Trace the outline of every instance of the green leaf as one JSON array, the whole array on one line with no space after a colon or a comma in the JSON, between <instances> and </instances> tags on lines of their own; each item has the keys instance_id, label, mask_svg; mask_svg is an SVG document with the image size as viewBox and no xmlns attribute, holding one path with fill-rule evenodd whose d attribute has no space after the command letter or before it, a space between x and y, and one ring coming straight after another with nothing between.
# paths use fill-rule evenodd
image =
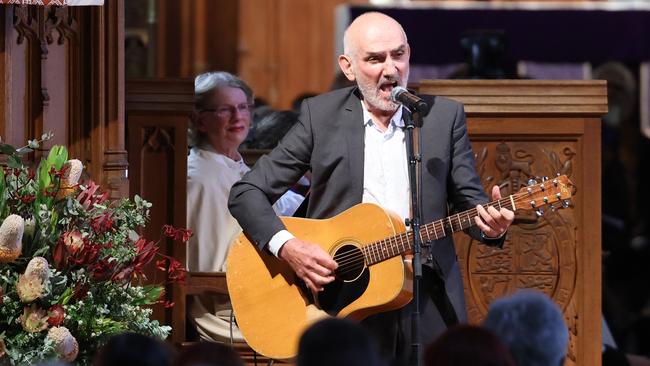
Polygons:
<instances>
[{"instance_id":1,"label":"green leaf","mask_svg":"<svg viewBox=\"0 0 650 366\"><path fill-rule=\"evenodd\" d=\"M11 155L16 154L16 148L8 144L2 143L0 143L0 153L7 155Z\"/></svg>"},{"instance_id":2,"label":"green leaf","mask_svg":"<svg viewBox=\"0 0 650 366\"><path fill-rule=\"evenodd\" d=\"M57 302L55 303L58 303L62 305L66 305L70 300L72 298L73 292L72 288L68 287L60 296Z\"/></svg>"},{"instance_id":3,"label":"green leaf","mask_svg":"<svg viewBox=\"0 0 650 366\"><path fill-rule=\"evenodd\" d=\"M23 166L22 161L19 156L15 155L10 155L7 161L7 166L11 168L20 168Z\"/></svg>"},{"instance_id":4,"label":"green leaf","mask_svg":"<svg viewBox=\"0 0 650 366\"><path fill-rule=\"evenodd\" d=\"M68 158L68 154L67 150L64 146L58 145L54 145L50 151L46 160L59 171L61 169Z\"/></svg>"},{"instance_id":5,"label":"green leaf","mask_svg":"<svg viewBox=\"0 0 650 366\"><path fill-rule=\"evenodd\" d=\"M35 151L31 148L27 147L22 147L16 150L16 152L17 155L24 155L26 154Z\"/></svg>"},{"instance_id":6,"label":"green leaf","mask_svg":"<svg viewBox=\"0 0 650 366\"><path fill-rule=\"evenodd\" d=\"M165 290L162 286L150 285L143 286L144 296L140 301L142 305L150 305L156 303L160 298L163 294Z\"/></svg>"}]
</instances>

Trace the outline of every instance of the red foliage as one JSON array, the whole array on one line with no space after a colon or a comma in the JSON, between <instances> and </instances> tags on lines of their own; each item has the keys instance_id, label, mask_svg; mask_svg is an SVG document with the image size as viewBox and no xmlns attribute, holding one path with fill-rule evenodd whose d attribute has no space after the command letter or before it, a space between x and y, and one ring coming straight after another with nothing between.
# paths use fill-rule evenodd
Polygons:
<instances>
[{"instance_id":1,"label":"red foliage","mask_svg":"<svg viewBox=\"0 0 650 366\"><path fill-rule=\"evenodd\" d=\"M193 234L190 229L175 228L171 225L163 225L163 234L168 237L174 240L179 240L183 242L187 242Z\"/></svg>"}]
</instances>

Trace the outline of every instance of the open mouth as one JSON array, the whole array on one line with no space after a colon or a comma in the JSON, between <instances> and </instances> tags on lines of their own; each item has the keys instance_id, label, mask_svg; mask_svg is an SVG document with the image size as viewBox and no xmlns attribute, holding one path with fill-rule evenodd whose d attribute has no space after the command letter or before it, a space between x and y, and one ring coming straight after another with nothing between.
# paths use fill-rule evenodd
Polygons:
<instances>
[{"instance_id":1,"label":"open mouth","mask_svg":"<svg viewBox=\"0 0 650 366\"><path fill-rule=\"evenodd\" d=\"M398 85L397 81L391 81L393 82L388 82L382 83L379 87L379 89L383 92L390 94L392 91L394 87L398 86Z\"/></svg>"}]
</instances>

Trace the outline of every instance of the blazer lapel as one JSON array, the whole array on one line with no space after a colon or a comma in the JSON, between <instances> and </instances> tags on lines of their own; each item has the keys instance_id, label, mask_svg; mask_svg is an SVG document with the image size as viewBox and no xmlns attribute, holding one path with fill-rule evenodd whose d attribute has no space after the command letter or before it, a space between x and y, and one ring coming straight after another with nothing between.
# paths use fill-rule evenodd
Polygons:
<instances>
[{"instance_id":1,"label":"blazer lapel","mask_svg":"<svg viewBox=\"0 0 650 366\"><path fill-rule=\"evenodd\" d=\"M363 116L359 94L359 91L356 87L351 94L345 106L344 116L346 119L343 124L349 132L346 134L348 155L349 169L352 178L350 183L351 187L351 195L359 204L362 200L363 190L364 137L365 133L363 120Z\"/></svg>"}]
</instances>

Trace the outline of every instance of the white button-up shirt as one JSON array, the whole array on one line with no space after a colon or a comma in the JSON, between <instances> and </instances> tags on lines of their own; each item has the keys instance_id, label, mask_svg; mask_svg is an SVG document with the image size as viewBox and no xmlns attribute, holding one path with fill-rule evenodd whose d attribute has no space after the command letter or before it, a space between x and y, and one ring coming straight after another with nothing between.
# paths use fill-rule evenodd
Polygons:
<instances>
[{"instance_id":1,"label":"white button-up shirt","mask_svg":"<svg viewBox=\"0 0 650 366\"><path fill-rule=\"evenodd\" d=\"M392 117L386 131L382 131L373 120L371 115L361 100L363 115L363 123L365 127L364 142L364 174L362 202L373 203L377 204L396 213L403 219L410 218L410 190L408 174L408 163L406 155L406 143L401 106ZM284 242L296 237L286 230L281 230L272 237L267 247L276 257Z\"/></svg>"},{"instance_id":2,"label":"white button-up shirt","mask_svg":"<svg viewBox=\"0 0 650 366\"><path fill-rule=\"evenodd\" d=\"M386 131L381 131L380 127L374 122L370 113L364 106L363 114L365 130L364 145L364 174L362 202L374 203L397 214L403 219L410 218L410 190L408 174L408 162L406 156L406 147L404 125L402 118L402 108L398 109L391 119Z\"/></svg>"}]
</instances>

